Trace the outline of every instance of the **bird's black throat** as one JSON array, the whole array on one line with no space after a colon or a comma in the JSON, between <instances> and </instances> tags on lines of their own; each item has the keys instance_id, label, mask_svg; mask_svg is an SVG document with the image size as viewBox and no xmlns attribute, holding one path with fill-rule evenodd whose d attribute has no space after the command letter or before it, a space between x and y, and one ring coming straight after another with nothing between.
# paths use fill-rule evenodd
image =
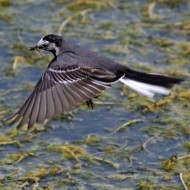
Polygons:
<instances>
[{"instance_id":1,"label":"bird's black throat","mask_svg":"<svg viewBox=\"0 0 190 190\"><path fill-rule=\"evenodd\" d=\"M54 50L50 50L50 51L54 56L55 60L57 57L55 48Z\"/></svg>"}]
</instances>

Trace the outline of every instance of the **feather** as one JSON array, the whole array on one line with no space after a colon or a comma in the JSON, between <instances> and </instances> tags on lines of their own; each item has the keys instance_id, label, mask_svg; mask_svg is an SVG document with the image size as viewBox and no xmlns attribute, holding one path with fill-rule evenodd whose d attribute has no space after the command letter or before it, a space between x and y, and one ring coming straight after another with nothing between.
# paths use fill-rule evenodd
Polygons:
<instances>
[{"instance_id":1,"label":"feather","mask_svg":"<svg viewBox=\"0 0 190 190\"><path fill-rule=\"evenodd\" d=\"M148 84L140 82L135 81L128 79L124 78L126 79L120 79L120 81L134 90L138 92L143 95L150 97L153 97L155 94L156 93L164 95L168 95L170 92L171 91L167 88L161 86Z\"/></svg>"},{"instance_id":2,"label":"feather","mask_svg":"<svg viewBox=\"0 0 190 190\"><path fill-rule=\"evenodd\" d=\"M46 95L47 92L46 91L42 91L41 94L39 94L41 97L41 99L39 107L39 111L37 119L38 124L39 123L41 123L45 120L47 111L47 104L46 100L47 102L46 98L47 94Z\"/></svg>"}]
</instances>

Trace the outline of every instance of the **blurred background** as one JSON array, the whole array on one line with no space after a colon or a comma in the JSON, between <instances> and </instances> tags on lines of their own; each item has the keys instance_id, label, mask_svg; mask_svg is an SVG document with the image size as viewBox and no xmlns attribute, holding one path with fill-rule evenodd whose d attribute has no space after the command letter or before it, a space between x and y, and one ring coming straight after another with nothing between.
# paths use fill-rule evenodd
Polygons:
<instances>
[{"instance_id":1,"label":"blurred background","mask_svg":"<svg viewBox=\"0 0 190 190\"><path fill-rule=\"evenodd\" d=\"M86 105L82 105L71 113L63 114L44 125L36 125L34 131L27 131L25 126L21 131L17 131L14 126L0 124L0 190L20 189L45 190L108 190L152 190L156 189L163 190L178 190L190 188L190 99L189 80L174 89L170 95L166 97L158 96L153 100L149 98L142 96L118 83L95 100L95 110L89 110ZM0 119L15 113L30 93L51 59L52 55L42 52L29 52L29 48L34 45L46 34L53 33L62 35L71 42L80 44L111 58L120 63L143 71L188 77L190 68L190 0L184 0L62 0L15 0L0 0Z\"/></svg>"}]
</instances>

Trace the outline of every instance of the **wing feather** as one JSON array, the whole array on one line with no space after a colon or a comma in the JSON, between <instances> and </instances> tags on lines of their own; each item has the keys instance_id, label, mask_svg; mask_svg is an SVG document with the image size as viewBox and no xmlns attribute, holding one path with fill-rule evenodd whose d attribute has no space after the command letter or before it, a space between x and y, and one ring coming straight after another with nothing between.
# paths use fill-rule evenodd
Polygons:
<instances>
[{"instance_id":1,"label":"wing feather","mask_svg":"<svg viewBox=\"0 0 190 190\"><path fill-rule=\"evenodd\" d=\"M35 92L32 96L32 97L27 107L27 108L21 117L22 117L22 118L18 126L17 127L18 129L25 124L26 124L29 119L29 117L31 113L32 108L36 97L36 96Z\"/></svg>"},{"instance_id":2,"label":"wing feather","mask_svg":"<svg viewBox=\"0 0 190 190\"><path fill-rule=\"evenodd\" d=\"M37 119L38 124L39 123L41 123L45 120L47 111L47 105L46 101L48 100L46 98L47 94L46 96L47 91L42 91L41 95L41 99L39 107L39 111Z\"/></svg>"},{"instance_id":3,"label":"wing feather","mask_svg":"<svg viewBox=\"0 0 190 190\"><path fill-rule=\"evenodd\" d=\"M41 98L41 94L36 94L36 98L34 100L33 106L31 110L30 117L29 115L29 120L28 129L29 129L34 125L37 120L38 115L39 111L39 107Z\"/></svg>"},{"instance_id":4,"label":"wing feather","mask_svg":"<svg viewBox=\"0 0 190 190\"><path fill-rule=\"evenodd\" d=\"M61 101L57 91L56 85L52 87L52 94L54 99L55 109L55 115L58 115L62 113L63 111L63 109Z\"/></svg>"},{"instance_id":5,"label":"wing feather","mask_svg":"<svg viewBox=\"0 0 190 190\"><path fill-rule=\"evenodd\" d=\"M52 90L50 87L47 91L46 95L48 96L46 96L47 102L46 100L47 110L47 118L50 118L54 116L55 112L54 102L52 94Z\"/></svg>"},{"instance_id":6,"label":"wing feather","mask_svg":"<svg viewBox=\"0 0 190 190\"><path fill-rule=\"evenodd\" d=\"M58 84L56 85L58 93L62 103L63 111L69 111L71 109L69 103L69 102L66 95L65 96L64 89L64 84Z\"/></svg>"},{"instance_id":7,"label":"wing feather","mask_svg":"<svg viewBox=\"0 0 190 190\"><path fill-rule=\"evenodd\" d=\"M62 90L67 100L69 107L69 109L65 111L71 111L76 105L75 99L74 101L73 98L70 96L68 91L67 90L67 86L64 82L62 85L62 88L63 86Z\"/></svg>"},{"instance_id":8,"label":"wing feather","mask_svg":"<svg viewBox=\"0 0 190 190\"><path fill-rule=\"evenodd\" d=\"M74 83L67 83L69 84L65 85L67 90L70 95L71 97L72 95L72 97L76 103L77 104L78 104L84 101L83 98L82 99L78 92L79 90L76 88L75 87L73 84Z\"/></svg>"},{"instance_id":9,"label":"wing feather","mask_svg":"<svg viewBox=\"0 0 190 190\"><path fill-rule=\"evenodd\" d=\"M28 123L28 128L30 128L36 123L42 123L45 119L49 119L55 116L60 114L65 111L70 111L82 102L86 102L89 107L93 109L93 103L92 99L98 96L100 92L111 86L115 81L123 76L115 76L114 74L104 71L100 68L93 68L81 67L78 65L65 65L61 67L55 67L53 68L49 67L39 80L34 90L24 104L20 109L12 118L15 117L12 123L16 123L17 121L21 120L18 126L18 128L27 123Z\"/></svg>"}]
</instances>

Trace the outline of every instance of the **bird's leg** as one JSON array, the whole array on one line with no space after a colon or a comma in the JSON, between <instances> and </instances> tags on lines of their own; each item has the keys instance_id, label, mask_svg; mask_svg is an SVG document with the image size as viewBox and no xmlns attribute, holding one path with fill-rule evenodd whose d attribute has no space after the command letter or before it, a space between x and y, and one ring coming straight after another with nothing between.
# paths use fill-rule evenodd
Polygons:
<instances>
[{"instance_id":1,"label":"bird's leg","mask_svg":"<svg viewBox=\"0 0 190 190\"><path fill-rule=\"evenodd\" d=\"M87 106L91 109L95 108L94 107L94 104L91 98L90 100L86 101Z\"/></svg>"}]
</instances>

